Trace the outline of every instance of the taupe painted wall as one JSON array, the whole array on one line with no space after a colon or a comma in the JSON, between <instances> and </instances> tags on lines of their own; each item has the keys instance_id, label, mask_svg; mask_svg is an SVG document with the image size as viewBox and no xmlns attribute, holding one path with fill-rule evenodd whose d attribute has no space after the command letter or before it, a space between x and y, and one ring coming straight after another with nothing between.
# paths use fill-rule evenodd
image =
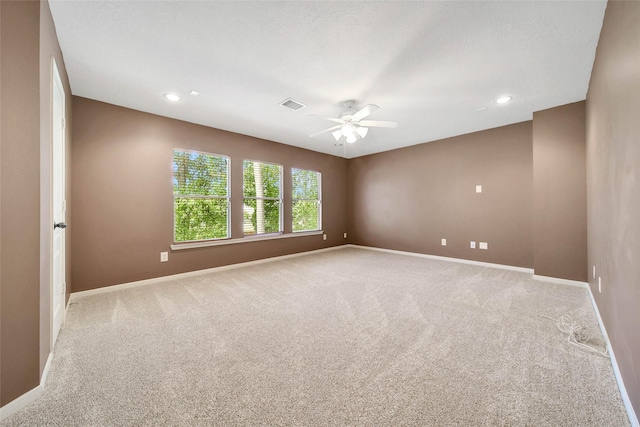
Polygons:
<instances>
[{"instance_id":1,"label":"taupe painted wall","mask_svg":"<svg viewBox=\"0 0 640 427\"><path fill-rule=\"evenodd\" d=\"M51 191L51 139L50 63L52 54L56 58L67 95L67 118L70 114L71 99L69 86L48 3L35 1L10 2L2 1L0 7L2 42L1 88L2 92L1 173L1 245L0 292L2 309L0 314L1 336L0 365L0 405L4 405L37 386L51 349L50 288L51 227L49 214ZM67 128L67 145L71 140L71 131ZM66 265L69 271L70 260L68 256Z\"/></svg>"},{"instance_id":2,"label":"taupe painted wall","mask_svg":"<svg viewBox=\"0 0 640 427\"><path fill-rule=\"evenodd\" d=\"M535 274L585 282L587 278L587 235L586 212L586 176L585 103L580 102L533 113L533 234L534 268Z\"/></svg>"},{"instance_id":3,"label":"taupe painted wall","mask_svg":"<svg viewBox=\"0 0 640 427\"><path fill-rule=\"evenodd\" d=\"M347 231L347 160L285 145L149 114L74 96L73 108L72 197L74 201L72 245L73 256L72 279L74 292L156 277L277 256L344 244L343 233ZM173 236L172 151L175 147L231 156L232 173L232 237L242 237L242 162L245 158L283 164L284 169L285 233L291 230L290 183L290 167L297 167L322 171L323 228L327 235L325 242L320 235L272 240L170 252ZM160 263L160 251L169 251L169 262Z\"/></svg>"},{"instance_id":4,"label":"taupe painted wall","mask_svg":"<svg viewBox=\"0 0 640 427\"><path fill-rule=\"evenodd\" d=\"M55 58L65 92L66 124L66 191L67 207L66 220L67 224L71 224L70 182L71 132L72 122L71 118L72 98L68 78L48 2L43 0L40 4L40 152L40 206L42 214L40 220L40 240L41 244L40 259L40 368L42 373L51 350L51 283L52 275L51 256L52 234L52 220L50 216L52 199L52 137L51 133L52 125L51 121L52 113L52 69L51 60ZM63 231L67 234L66 245L66 266L67 300L70 294L71 258L70 241L69 237L74 228L70 227Z\"/></svg>"},{"instance_id":5,"label":"taupe painted wall","mask_svg":"<svg viewBox=\"0 0 640 427\"><path fill-rule=\"evenodd\" d=\"M636 414L640 414L640 159L640 2L626 1L609 1L606 11L587 97L587 162L589 283L607 329L626 388L634 407ZM598 276L602 281L602 293L598 292ZM594 280L591 269L595 265L596 277Z\"/></svg>"},{"instance_id":6,"label":"taupe painted wall","mask_svg":"<svg viewBox=\"0 0 640 427\"><path fill-rule=\"evenodd\" d=\"M39 267L40 255L40 135L39 96L39 26L40 4L36 2L24 2L2 1L0 5L1 11L1 90L2 94L0 111L2 116L0 159L0 251L1 255L0 280L0 362L0 405L4 405L38 385L39 381L40 285Z\"/></svg>"},{"instance_id":7,"label":"taupe painted wall","mask_svg":"<svg viewBox=\"0 0 640 427\"><path fill-rule=\"evenodd\" d=\"M350 241L355 244L531 268L533 264L532 233L532 126L530 121L349 160L349 222ZM470 249L471 240L488 243L489 250ZM482 185L482 193L475 193L475 185ZM441 246L441 238L447 238L447 246Z\"/></svg>"},{"instance_id":8,"label":"taupe painted wall","mask_svg":"<svg viewBox=\"0 0 640 427\"><path fill-rule=\"evenodd\" d=\"M75 97L74 152L67 150L67 161L74 160L73 177L80 177L66 197L78 196L79 206L69 224L68 254L74 248L74 269L68 270L67 281L79 290L343 244L342 233L349 230L352 243L534 268L537 274L579 279L581 251L580 138L581 103L536 113L533 121L346 161L346 160ZM48 249L50 242L45 206L50 196L48 136L50 111L48 70L51 54L57 58L68 95L67 109L72 107L66 74L47 3L1 1L0 6L1 62L0 205L0 406L36 387L49 350ZM603 293L598 293L597 279L587 275L606 326L628 391L636 411L640 413L640 336L634 327L640 323L640 187L640 44L640 2L609 2L586 103L586 160L588 204L588 273L596 265L596 277L602 277ZM234 188L241 188L241 160L245 157L282 163L286 171L293 166L323 171L325 243L317 236L172 252L168 263L159 263L159 252L169 250L172 226L170 158L174 146L232 155ZM468 249L469 240L489 242L489 251ZM555 232L562 232L555 245L540 244ZM234 199L234 212L240 212L241 200ZM569 259L561 269L553 259ZM483 184L483 194L473 192L476 184ZM574 166L564 169L555 166L557 161ZM242 233L236 220L233 237ZM440 238L448 238L447 247L440 246ZM290 228L290 208L284 223ZM570 172L569 186L565 175L558 171Z\"/></svg>"}]
</instances>

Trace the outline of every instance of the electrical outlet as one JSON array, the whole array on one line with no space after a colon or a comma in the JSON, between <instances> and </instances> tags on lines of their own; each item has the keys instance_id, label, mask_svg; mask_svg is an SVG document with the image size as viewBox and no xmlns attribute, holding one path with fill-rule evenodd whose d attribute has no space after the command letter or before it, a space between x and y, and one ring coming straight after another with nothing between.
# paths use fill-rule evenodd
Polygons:
<instances>
[{"instance_id":1,"label":"electrical outlet","mask_svg":"<svg viewBox=\"0 0 640 427\"><path fill-rule=\"evenodd\" d=\"M323 234L323 240L327 241L325 240L327 240L327 235L325 234Z\"/></svg>"},{"instance_id":2,"label":"electrical outlet","mask_svg":"<svg viewBox=\"0 0 640 427\"><path fill-rule=\"evenodd\" d=\"M347 233L345 232L343 236L346 240L347 237Z\"/></svg>"},{"instance_id":3,"label":"electrical outlet","mask_svg":"<svg viewBox=\"0 0 640 427\"><path fill-rule=\"evenodd\" d=\"M486 242L479 242L479 249L486 250L488 249L488 243Z\"/></svg>"},{"instance_id":4,"label":"electrical outlet","mask_svg":"<svg viewBox=\"0 0 640 427\"><path fill-rule=\"evenodd\" d=\"M598 289L599 293L602 293L602 288L601 277L598 277Z\"/></svg>"},{"instance_id":5,"label":"electrical outlet","mask_svg":"<svg viewBox=\"0 0 640 427\"><path fill-rule=\"evenodd\" d=\"M475 241L471 241L470 243L470 247L471 249L475 249L476 247L476 243Z\"/></svg>"},{"instance_id":6,"label":"electrical outlet","mask_svg":"<svg viewBox=\"0 0 640 427\"><path fill-rule=\"evenodd\" d=\"M441 244L442 246L446 246L447 244L447 243L446 239L441 239Z\"/></svg>"},{"instance_id":7,"label":"electrical outlet","mask_svg":"<svg viewBox=\"0 0 640 427\"><path fill-rule=\"evenodd\" d=\"M475 190L476 188L476 193L482 193L482 185L476 185Z\"/></svg>"},{"instance_id":8,"label":"electrical outlet","mask_svg":"<svg viewBox=\"0 0 640 427\"><path fill-rule=\"evenodd\" d=\"M160 255L160 261L163 262L167 262L168 260L168 252L161 252Z\"/></svg>"}]
</instances>

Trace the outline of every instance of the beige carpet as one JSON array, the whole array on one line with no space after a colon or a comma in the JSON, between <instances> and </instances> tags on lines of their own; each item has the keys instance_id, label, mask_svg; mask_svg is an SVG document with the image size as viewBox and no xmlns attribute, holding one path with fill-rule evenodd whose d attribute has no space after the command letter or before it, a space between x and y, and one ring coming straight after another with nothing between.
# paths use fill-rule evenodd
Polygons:
<instances>
[{"instance_id":1,"label":"beige carpet","mask_svg":"<svg viewBox=\"0 0 640 427\"><path fill-rule=\"evenodd\" d=\"M604 346L586 289L534 281L530 274L349 248L77 299L70 307L66 324L60 336L43 398L3 422L8 426L228 426L243 425L332 426L337 425L436 426L629 426L609 359L570 345L554 323L538 315L558 317L567 313L597 336L590 344Z\"/></svg>"}]
</instances>

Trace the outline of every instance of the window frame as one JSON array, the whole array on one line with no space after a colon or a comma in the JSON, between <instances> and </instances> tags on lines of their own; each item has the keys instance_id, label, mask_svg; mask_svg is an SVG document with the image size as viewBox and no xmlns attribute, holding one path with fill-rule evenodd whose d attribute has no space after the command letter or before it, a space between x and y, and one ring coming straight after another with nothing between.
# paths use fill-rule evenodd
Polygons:
<instances>
[{"instance_id":1,"label":"window frame","mask_svg":"<svg viewBox=\"0 0 640 427\"><path fill-rule=\"evenodd\" d=\"M231 207L232 203L231 190L231 156L221 154L205 152L197 150L177 148L172 148L171 174L172 180L172 188L175 175L173 168L175 160L175 151L187 153L192 153L205 156L223 158L227 160L226 165L226 196L212 196L192 195L188 196L180 195L176 195L175 188L173 191L173 241L174 245L213 242L231 239ZM227 204L226 227L227 233L226 237L209 238L203 239L176 241L176 198L187 198L191 199L195 198L208 199L227 199Z\"/></svg>"},{"instance_id":2,"label":"window frame","mask_svg":"<svg viewBox=\"0 0 640 427\"><path fill-rule=\"evenodd\" d=\"M322 205L322 172L312 169L305 169L297 167L291 167L290 173L291 177L291 233L305 233L323 230L322 223L323 216L322 213L323 210ZM311 230L302 230L294 231L294 221L293 208L296 201L313 201L317 202L318 216L318 228ZM311 172L316 172L318 179L318 195L317 199L296 198L293 196L295 188L294 189L293 178L294 176L293 171L294 169Z\"/></svg>"},{"instance_id":3,"label":"window frame","mask_svg":"<svg viewBox=\"0 0 640 427\"><path fill-rule=\"evenodd\" d=\"M282 164L273 162L244 158L242 162L243 183L242 188L243 214L243 224L244 222L244 201L247 199L258 199L258 197L249 197L245 196L245 191L244 168L245 162L259 163L264 164L278 166L280 171L279 176L279 198L262 197L261 200L275 200L279 202L279 218L278 222L279 226L279 230L275 232L271 232L248 234L245 233L243 227L243 239L259 239L264 237L262 236L272 236L284 234L284 168Z\"/></svg>"}]
</instances>

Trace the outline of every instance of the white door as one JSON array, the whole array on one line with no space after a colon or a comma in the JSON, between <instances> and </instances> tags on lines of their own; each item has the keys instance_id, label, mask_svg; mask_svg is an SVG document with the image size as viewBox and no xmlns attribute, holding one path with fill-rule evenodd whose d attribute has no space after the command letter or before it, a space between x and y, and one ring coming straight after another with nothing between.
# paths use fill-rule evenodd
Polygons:
<instances>
[{"instance_id":1,"label":"white door","mask_svg":"<svg viewBox=\"0 0 640 427\"><path fill-rule=\"evenodd\" d=\"M65 97L64 90L55 60L52 60L52 173L53 218L52 259L53 280L52 299L52 350L64 321L66 284L65 279L65 230L66 226L65 219L66 202L65 197Z\"/></svg>"}]
</instances>

